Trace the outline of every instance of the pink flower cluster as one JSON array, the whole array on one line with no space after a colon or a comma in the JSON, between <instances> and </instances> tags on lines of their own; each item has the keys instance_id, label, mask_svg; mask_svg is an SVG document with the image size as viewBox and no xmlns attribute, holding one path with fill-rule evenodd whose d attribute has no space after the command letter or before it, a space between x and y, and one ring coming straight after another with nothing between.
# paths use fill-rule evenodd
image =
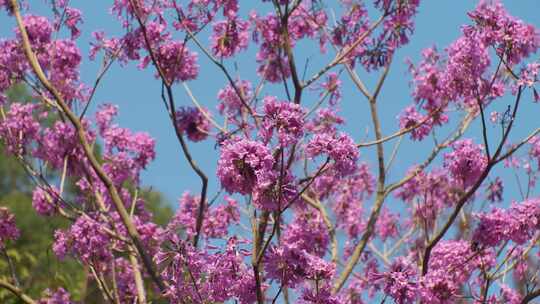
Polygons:
<instances>
[{"instance_id":1,"label":"pink flower cluster","mask_svg":"<svg viewBox=\"0 0 540 304\"><path fill-rule=\"evenodd\" d=\"M217 107L218 111L222 114L227 114L230 121L240 125L241 118L239 117L243 112L243 105L242 100L246 101L250 101L253 96L252 85L250 81L244 80L236 80L235 85L236 89L229 84L224 88L218 91L217 98L220 102Z\"/></svg>"},{"instance_id":2,"label":"pink flower cluster","mask_svg":"<svg viewBox=\"0 0 540 304\"><path fill-rule=\"evenodd\" d=\"M309 158L314 158L320 155L325 156L334 161L333 168L341 175L348 175L354 172L357 167L356 162L359 155L357 147L351 138L346 134L342 133L333 135L324 133L320 134L316 134L308 143L306 147L306 153Z\"/></svg>"},{"instance_id":3,"label":"pink flower cluster","mask_svg":"<svg viewBox=\"0 0 540 304\"><path fill-rule=\"evenodd\" d=\"M57 230L55 233L55 241L53 245L53 250L58 257L62 259L69 254L79 258L85 263L91 263L94 261L109 262L113 257L111 252L112 244L111 238L107 233L108 226L90 217L78 217L76 222L72 225L68 231Z\"/></svg>"},{"instance_id":4,"label":"pink flower cluster","mask_svg":"<svg viewBox=\"0 0 540 304\"><path fill-rule=\"evenodd\" d=\"M453 178L457 180L464 188L466 188L474 184L485 171L487 164L487 158L483 151L482 145L475 145L471 139L466 139L455 142L452 146L453 151L449 153L445 154L445 166L450 172Z\"/></svg>"},{"instance_id":5,"label":"pink flower cluster","mask_svg":"<svg viewBox=\"0 0 540 304\"><path fill-rule=\"evenodd\" d=\"M267 185L271 183L274 160L268 148L262 144L258 142L247 140L225 142L222 148L221 156L218 163L217 174L223 188L230 193L250 194L258 185Z\"/></svg>"},{"instance_id":6,"label":"pink flower cluster","mask_svg":"<svg viewBox=\"0 0 540 304\"><path fill-rule=\"evenodd\" d=\"M199 250L180 240L171 239L171 250L159 252L156 258L165 266L162 275L169 283L164 296L173 303L180 303L184 301L201 302L224 302L228 300L236 299L241 303L253 303L256 299L253 274L250 268L243 261L244 250L240 248L241 242L233 237L227 241L225 251L210 253L204 250ZM181 268L185 271L177 271Z\"/></svg>"},{"instance_id":7,"label":"pink flower cluster","mask_svg":"<svg viewBox=\"0 0 540 304\"><path fill-rule=\"evenodd\" d=\"M531 239L540 227L540 201L537 199L530 199L519 203L515 202L507 209L494 208L491 212L481 213L475 215L479 222L474 234L474 239L480 243L491 247L496 246L503 242L511 240L518 244L522 244Z\"/></svg>"},{"instance_id":8,"label":"pink flower cluster","mask_svg":"<svg viewBox=\"0 0 540 304\"><path fill-rule=\"evenodd\" d=\"M229 226L239 223L240 215L238 208L238 203L233 199L229 197L225 197L226 202L216 207L206 208L205 212L206 216L202 229L204 237L213 238L222 238L228 235ZM201 202L199 197L193 196L189 193L185 191L180 200L180 205L178 210L174 217L168 225L168 229L173 231L182 230L190 237L194 236L196 233L196 222Z\"/></svg>"},{"instance_id":9,"label":"pink flower cluster","mask_svg":"<svg viewBox=\"0 0 540 304\"><path fill-rule=\"evenodd\" d=\"M215 56L227 58L233 56L243 50L247 49L249 41L249 22L235 18L216 22L213 25L213 34L211 38L211 46Z\"/></svg>"},{"instance_id":10,"label":"pink flower cluster","mask_svg":"<svg viewBox=\"0 0 540 304\"><path fill-rule=\"evenodd\" d=\"M111 122L116 114L117 110L114 106L104 105L96 114L96 120L100 133L104 140L105 148L104 158L109 162L103 167L111 176L114 181L119 184L129 179L138 182L140 171L144 169L155 157L155 140L147 133L143 132L133 133L128 129L119 127Z\"/></svg>"},{"instance_id":11,"label":"pink flower cluster","mask_svg":"<svg viewBox=\"0 0 540 304\"><path fill-rule=\"evenodd\" d=\"M15 240L19 238L20 232L15 224L15 217L8 209L4 207L0 207L0 249L5 248L7 240Z\"/></svg>"},{"instance_id":12,"label":"pink flower cluster","mask_svg":"<svg viewBox=\"0 0 540 304\"><path fill-rule=\"evenodd\" d=\"M9 152L13 154L22 154L29 148L28 146L37 136L40 128L39 124L34 117L34 112L37 105L31 104L12 103L8 113L4 119L0 123L0 137Z\"/></svg>"},{"instance_id":13,"label":"pink flower cluster","mask_svg":"<svg viewBox=\"0 0 540 304\"><path fill-rule=\"evenodd\" d=\"M280 147L287 147L297 143L303 135L305 110L300 107L299 105L284 101L278 101L274 96L269 96L264 99L264 114L260 136L267 145L270 141L275 130L277 137Z\"/></svg>"},{"instance_id":14,"label":"pink flower cluster","mask_svg":"<svg viewBox=\"0 0 540 304\"><path fill-rule=\"evenodd\" d=\"M33 193L32 200L32 204L37 213L41 215L48 216L55 214L57 208L59 203L59 195L58 191L54 186L50 189L44 189L37 187Z\"/></svg>"}]
</instances>

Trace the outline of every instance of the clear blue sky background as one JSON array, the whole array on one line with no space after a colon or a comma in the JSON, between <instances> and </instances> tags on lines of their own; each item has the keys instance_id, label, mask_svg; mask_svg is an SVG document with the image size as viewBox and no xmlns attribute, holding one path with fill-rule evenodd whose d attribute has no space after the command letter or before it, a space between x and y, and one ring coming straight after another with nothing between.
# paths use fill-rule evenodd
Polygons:
<instances>
[{"instance_id":1,"label":"clear blue sky background","mask_svg":"<svg viewBox=\"0 0 540 304\"><path fill-rule=\"evenodd\" d=\"M169 202L175 204L180 195L186 190L199 193L200 181L187 164L172 130L169 120L160 98L161 83L154 79L152 68L140 72L133 63L125 68L115 65L106 76L97 92L92 109L98 104L105 102L118 104L120 108L118 123L133 130L149 132L157 141L157 158L143 174L143 184L163 193ZM411 103L409 81L405 59L410 58L417 63L421 50L435 44L441 50L460 35L460 26L469 22L466 13L476 7L477 1L465 0L424 0L421 4L416 20L416 29L409 45L399 50L379 101L384 134L391 134L399 127L395 118L405 106ZM122 30L118 22L108 11L112 1L91 1L73 0L70 5L84 11L83 33L79 41L85 59L82 68L82 80L92 84L101 63L87 60L91 31L104 30L109 35L120 35ZM344 86L341 113L347 120L346 130L357 140L374 138L365 98L354 88L343 73ZM199 102L214 111L217 104L216 94L225 83L225 77L200 53L200 76L198 80L188 83ZM426 157L433 145L430 139L421 144L412 143L405 138L389 178L393 182L402 176L407 168ZM211 140L200 144L190 144L193 155L210 178L210 197L220 188L214 175L218 152ZM512 15L517 16L540 28L540 0L507 0L503 2ZM532 105L530 95L526 94L524 101L526 105L520 112L513 139L521 138L540 123L538 119L539 105ZM314 47L301 44L296 50L299 66L303 67L305 58L312 56L307 76L312 74L335 54L329 48L329 55L322 58ZM239 74L255 83L259 80L254 77L254 55L257 48L253 45L238 58ZM0 15L0 37L12 37L13 20L4 13ZM244 10L269 11L270 4L252 0L244 0L239 2ZM175 91L177 103L184 106L191 104L181 86L177 84ZM45 0L31 0L32 12L43 12ZM512 99L502 99L489 110L504 111ZM268 86L265 94L278 93L280 98L286 98L281 86ZM480 142L479 124L475 123L468 135ZM362 150L362 157L375 166L375 160L371 152ZM308 93L304 99L308 103L315 101L316 93ZM360 72L369 87L373 88L373 79ZM506 193L506 198L519 198L514 190ZM208 43L208 33L202 33L199 39ZM394 143L386 144L386 154L390 154ZM490 126L490 132L499 134L499 127ZM333 8L338 1L324 1ZM227 63L232 70L233 62Z\"/></svg>"}]
</instances>

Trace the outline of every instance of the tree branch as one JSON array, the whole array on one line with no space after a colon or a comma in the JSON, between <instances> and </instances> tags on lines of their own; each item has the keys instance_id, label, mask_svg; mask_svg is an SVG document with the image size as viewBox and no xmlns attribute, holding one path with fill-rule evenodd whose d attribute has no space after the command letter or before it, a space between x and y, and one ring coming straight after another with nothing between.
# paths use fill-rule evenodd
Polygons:
<instances>
[{"instance_id":1,"label":"tree branch","mask_svg":"<svg viewBox=\"0 0 540 304\"><path fill-rule=\"evenodd\" d=\"M34 300L20 289L14 285L6 281L7 280L0 279L0 287L4 288L8 290L22 301L27 304L36 304L35 300Z\"/></svg>"}]
</instances>

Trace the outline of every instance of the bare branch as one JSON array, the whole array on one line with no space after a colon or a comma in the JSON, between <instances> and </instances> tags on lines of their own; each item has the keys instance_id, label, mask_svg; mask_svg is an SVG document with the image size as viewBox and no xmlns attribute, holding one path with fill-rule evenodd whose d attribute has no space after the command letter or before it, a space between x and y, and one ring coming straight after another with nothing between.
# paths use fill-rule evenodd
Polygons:
<instances>
[{"instance_id":1,"label":"bare branch","mask_svg":"<svg viewBox=\"0 0 540 304\"><path fill-rule=\"evenodd\" d=\"M36 301L26 294L19 288L5 280L1 279L0 280L0 287L4 288L8 290L22 301L27 304L36 304Z\"/></svg>"}]
</instances>

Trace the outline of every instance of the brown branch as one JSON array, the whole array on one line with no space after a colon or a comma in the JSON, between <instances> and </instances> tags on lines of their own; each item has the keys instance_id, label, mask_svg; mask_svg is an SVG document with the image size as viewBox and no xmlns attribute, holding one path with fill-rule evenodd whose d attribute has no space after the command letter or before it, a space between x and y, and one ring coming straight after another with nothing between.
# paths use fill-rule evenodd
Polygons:
<instances>
[{"instance_id":1,"label":"brown branch","mask_svg":"<svg viewBox=\"0 0 540 304\"><path fill-rule=\"evenodd\" d=\"M144 282L140 271L139 268L139 264L136 255L130 253L129 258L132 269L134 273L134 279L136 287L136 291L138 296L137 299L137 303L140 304L145 304L146 302L146 295L144 286Z\"/></svg>"},{"instance_id":2,"label":"brown branch","mask_svg":"<svg viewBox=\"0 0 540 304\"><path fill-rule=\"evenodd\" d=\"M432 151L425 161L417 167L414 171L395 183L391 184L386 188L386 192L389 194L399 188L404 184L410 180L415 177L424 169L435 159L442 149L447 147L461 137L469 126L472 121L474 117L472 113L469 113L463 120L460 127L446 140L441 144L437 145Z\"/></svg>"},{"instance_id":3,"label":"brown branch","mask_svg":"<svg viewBox=\"0 0 540 304\"><path fill-rule=\"evenodd\" d=\"M188 37L194 41L194 42L199 48L208 58L214 64L223 72L227 79L230 85L238 96L243 106L247 109L249 113L253 118L256 124L258 123L257 118L253 110L246 101L245 97L236 85L235 81L233 79L225 66L212 55L202 44L191 30L186 27L184 29L188 35ZM178 8L175 1L173 4L177 12L177 15L179 22L182 22L182 18Z\"/></svg>"},{"instance_id":4,"label":"brown branch","mask_svg":"<svg viewBox=\"0 0 540 304\"><path fill-rule=\"evenodd\" d=\"M428 122L432 117L434 115L439 112L442 108L438 108L438 109L427 115L421 120L415 124L409 127L401 129L392 134L373 141L362 143L357 144L357 148L362 148L371 146L386 142L395 138L399 137L408 133L414 130Z\"/></svg>"},{"instance_id":5,"label":"brown branch","mask_svg":"<svg viewBox=\"0 0 540 304\"><path fill-rule=\"evenodd\" d=\"M282 21L284 30L283 34L284 42L284 49L286 54L288 58L289 67L291 71L292 80L295 89L294 102L296 104L300 104L301 100L302 91L304 87L303 86L300 79L299 79L295 62L294 56L291 45L290 40L288 29L288 18L290 15L288 12L284 17Z\"/></svg>"},{"instance_id":6,"label":"brown branch","mask_svg":"<svg viewBox=\"0 0 540 304\"><path fill-rule=\"evenodd\" d=\"M335 66L342 63L343 59L347 56L361 43L379 26L386 16L387 15L382 15L379 19L370 26L370 28L360 35L355 42L341 50L331 62L316 74L303 85L303 89L309 86L316 81L321 77L328 71Z\"/></svg>"},{"instance_id":7,"label":"brown branch","mask_svg":"<svg viewBox=\"0 0 540 304\"><path fill-rule=\"evenodd\" d=\"M332 291L334 294L339 292L346 282L359 260L361 255L365 248L374 231L374 227L376 223L385 200L387 194L385 189L386 173L384 154L384 149L381 141L376 145L378 168L377 191L375 202L373 206L364 232L360 241L356 246L351 257L345 266L341 274L335 283ZM390 68L390 62L386 67L378 82L375 92L369 99L370 112L372 121L375 131L376 140L380 141L382 137L381 125L378 114L377 103L376 103L378 95Z\"/></svg>"},{"instance_id":8,"label":"brown branch","mask_svg":"<svg viewBox=\"0 0 540 304\"><path fill-rule=\"evenodd\" d=\"M530 302L537 297L539 297L540 295L540 289L538 289L534 291L530 293L529 293L522 299L521 304L525 304Z\"/></svg>"},{"instance_id":9,"label":"brown branch","mask_svg":"<svg viewBox=\"0 0 540 304\"><path fill-rule=\"evenodd\" d=\"M384 199L391 193L416 176L434 160L440 151L462 136L472 120L473 116L469 113L462 123L461 127L455 132L453 136L448 139L444 143L439 145L433 150L425 161L421 165L417 166L416 170L399 181L386 187L382 197L377 197L366 229L371 229L365 232L359 244L357 244L349 262L345 267L342 275L334 285L334 292L338 291L342 288L346 281L348 276L352 273L352 271L369 240L367 237L368 234L371 235L375 221L375 216L378 216L378 211L382 206ZM344 277L346 273L347 277Z\"/></svg>"},{"instance_id":10,"label":"brown branch","mask_svg":"<svg viewBox=\"0 0 540 304\"><path fill-rule=\"evenodd\" d=\"M259 222L257 222L256 210L254 213L252 220L253 245L252 254L252 268L253 270L256 288L257 304L264 304L264 294L262 290L262 287L260 275L260 270L259 255L261 251L260 249L262 242L264 238L264 234L268 221L269 212L264 211Z\"/></svg>"},{"instance_id":11,"label":"brown branch","mask_svg":"<svg viewBox=\"0 0 540 304\"><path fill-rule=\"evenodd\" d=\"M17 274L14 263L13 262L6 249L4 248L1 249L1 250L5 257L14 283L15 283L15 286L19 287L20 285L19 278L18 280Z\"/></svg>"},{"instance_id":12,"label":"brown branch","mask_svg":"<svg viewBox=\"0 0 540 304\"><path fill-rule=\"evenodd\" d=\"M507 158L511 156L517 150L527 143L535 136L540 133L540 128L536 128L532 133L519 143L516 145L510 148L506 153L502 155L494 161L498 162L502 161Z\"/></svg>"},{"instance_id":13,"label":"brown branch","mask_svg":"<svg viewBox=\"0 0 540 304\"><path fill-rule=\"evenodd\" d=\"M203 225L204 217L204 212L206 208L206 200L208 183L208 179L205 173L202 171L193 158L186 143L182 133L179 129L177 123L177 117L175 108L174 97L172 90L172 84L167 78L153 50L148 38L145 24L137 12L139 8L133 0L129 0L134 10L134 14L142 31L146 46L153 64L157 70L165 88L167 93L169 109L169 113L174 130L182 149L184 155L190 166L199 177L201 180L201 192L198 213L196 221L196 233L193 239L193 245L197 247ZM163 95L162 97L165 104L168 105Z\"/></svg>"},{"instance_id":14,"label":"brown branch","mask_svg":"<svg viewBox=\"0 0 540 304\"><path fill-rule=\"evenodd\" d=\"M27 304L36 304L35 300L34 300L20 289L14 285L6 281L7 280L0 279L0 287L4 288L8 290L22 301Z\"/></svg>"}]
</instances>

